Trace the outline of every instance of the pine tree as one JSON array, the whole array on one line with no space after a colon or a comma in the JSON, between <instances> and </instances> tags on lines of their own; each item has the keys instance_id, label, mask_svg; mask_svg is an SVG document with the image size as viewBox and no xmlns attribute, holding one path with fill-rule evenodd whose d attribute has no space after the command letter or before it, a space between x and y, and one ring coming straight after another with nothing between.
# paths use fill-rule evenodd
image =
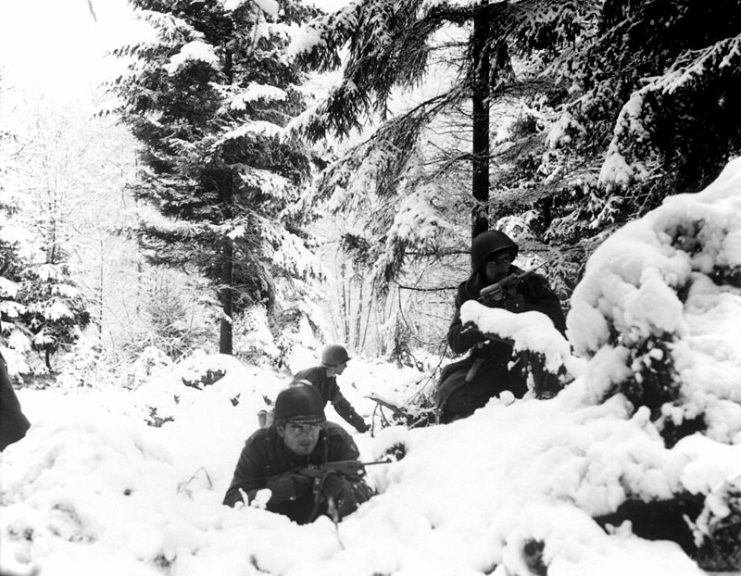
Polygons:
<instances>
[{"instance_id":1,"label":"pine tree","mask_svg":"<svg viewBox=\"0 0 741 576\"><path fill-rule=\"evenodd\" d=\"M590 99L583 114L590 124L605 117L610 121L609 144L599 180L607 189L637 187L639 192L632 191L633 203L646 203L644 209L655 206L666 195L675 191L697 191L709 184L741 146L741 122L734 121L740 100L737 88L741 77L739 70L741 38L741 1L725 0L709 3L696 0L660 1L644 3L614 0L605 3L602 15L603 33L577 61L578 79Z\"/></svg>"},{"instance_id":2,"label":"pine tree","mask_svg":"<svg viewBox=\"0 0 741 576\"><path fill-rule=\"evenodd\" d=\"M710 3L693 0L643 2L608 0L599 9L592 34L572 50L564 51L547 71L562 89L545 105L536 101L531 104L533 130L512 137L513 151L529 138L531 142L496 180L505 192L500 207L512 216L527 212L533 234L547 241L557 252L553 253L567 289L574 288L584 262L595 246L622 224L646 213L669 195L700 190L715 178L727 161L741 149L741 124L736 120L739 46L741 30L741 2L730 0Z\"/></svg>"},{"instance_id":3,"label":"pine tree","mask_svg":"<svg viewBox=\"0 0 741 576\"><path fill-rule=\"evenodd\" d=\"M310 172L309 154L301 143L288 137L283 127L304 109L297 86L302 78L283 56L293 26L312 14L292 0L254 2L130 0L156 32L156 40L118 49L117 56L132 58L131 73L116 80L112 87L124 101L119 111L143 146L141 175L133 190L137 198L153 205L157 212L142 220L138 230L140 243L151 263L195 268L213 281L221 305L220 352L232 353L232 323L234 316L249 305L263 304L273 311L278 303L287 308L303 279L312 271L303 263L309 260L310 241L301 228L307 215L300 207L300 194Z\"/></svg>"},{"instance_id":4,"label":"pine tree","mask_svg":"<svg viewBox=\"0 0 741 576\"><path fill-rule=\"evenodd\" d=\"M539 72L552 63L560 47L574 45L591 32L597 2L535 0L513 3L482 0L456 3L417 1L366 0L354 2L335 14L312 21L305 42L296 44L299 61L321 71L342 65L342 82L304 121L302 128L313 139L333 135L345 137L369 119L380 123L372 135L325 171L319 197L321 201L339 190L346 209L368 201L369 192L378 199L368 218L373 255L365 260L376 263L377 277L383 286L398 275L409 252L438 258L459 250L461 225L467 226L471 238L502 216L492 211L490 172L490 114L496 102L511 100L531 91L545 92L552 83L534 81L535 72L515 76L512 57L523 52L538 52L536 67ZM425 97L411 95L412 106L398 103L422 85ZM340 61L340 50L347 47L350 57ZM461 192L467 178L470 195ZM415 211L421 214L410 222L408 216ZM358 245L358 238L348 238L349 245ZM431 84L436 90L428 97Z\"/></svg>"},{"instance_id":5,"label":"pine tree","mask_svg":"<svg viewBox=\"0 0 741 576\"><path fill-rule=\"evenodd\" d=\"M349 47L341 84L304 124L310 135L345 134L361 127L364 118L381 119L380 128L326 171L319 199L342 199L333 203L349 210L376 195L380 200L372 213L371 234L349 239L349 246L368 246L379 277L385 282L403 272L409 254L449 254L451 235L460 247L462 227L468 224L455 213L473 210L474 222L485 206L489 222L515 230L524 253L534 252L552 265L546 268L565 297L573 287L591 250L619 225L657 205L666 195L703 188L741 146L739 123L735 122L741 6L737 0L708 3L697 0L638 2L633 0L482 2L404 2L369 0L354 2L340 12L313 22L308 41L297 47L302 59L321 69L340 65L339 48ZM482 71L475 63L490 64L488 94L492 121L489 148L488 200L474 190L474 201L461 192L465 180L474 177L462 163L483 160L477 153L469 153L471 108L467 105ZM431 72L439 84L452 78L438 93L399 112L399 87L420 87ZM473 22L484 17L485 57L478 56ZM402 214L416 194L418 218L412 222ZM443 57L448 59L447 71L440 73ZM444 133L463 135L458 142Z\"/></svg>"},{"instance_id":6,"label":"pine tree","mask_svg":"<svg viewBox=\"0 0 741 576\"><path fill-rule=\"evenodd\" d=\"M24 334L22 327L18 322L18 317L25 307L18 300L20 273L24 265L20 252L23 236L12 222L12 218L17 212L16 197L8 191L5 183L11 171L13 134L4 129L0 129L0 338L2 343L21 348L30 346L30 341ZM6 102L3 96L4 86L0 75L0 117L4 111Z\"/></svg>"},{"instance_id":7,"label":"pine tree","mask_svg":"<svg viewBox=\"0 0 741 576\"><path fill-rule=\"evenodd\" d=\"M11 218L15 211L15 207L8 202L6 192L0 188L2 195L0 202L0 321L2 325L0 335L3 339L16 340L15 335L22 337L22 333L17 322L19 315L25 308L18 299L19 283L19 274L24 264L19 253L19 238L11 222ZM30 344L27 339L23 338L24 341Z\"/></svg>"},{"instance_id":8,"label":"pine tree","mask_svg":"<svg viewBox=\"0 0 741 576\"><path fill-rule=\"evenodd\" d=\"M74 249L71 213L77 209L79 196L85 189L69 167L69 156L72 152L65 137L70 130L63 115L38 107L35 117L30 114L33 132L19 132L8 149L9 174L5 180L8 189L3 197L10 200L3 203L5 221L0 234L0 250L5 261L5 286L2 292L5 324L4 329L13 348L20 352L31 350L43 354L46 369L51 372L53 355L70 347L80 337L80 332L89 322L87 304L76 283L70 262L70 252Z\"/></svg>"}]
</instances>

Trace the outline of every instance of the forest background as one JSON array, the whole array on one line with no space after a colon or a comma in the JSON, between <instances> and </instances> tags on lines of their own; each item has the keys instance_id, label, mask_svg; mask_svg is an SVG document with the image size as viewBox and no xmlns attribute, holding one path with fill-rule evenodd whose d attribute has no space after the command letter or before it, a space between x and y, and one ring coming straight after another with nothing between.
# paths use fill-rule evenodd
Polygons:
<instances>
[{"instance_id":1,"label":"forest background","mask_svg":"<svg viewBox=\"0 0 741 576\"><path fill-rule=\"evenodd\" d=\"M186 1L134 0L128 5L79 0L40 12L5 4L18 18L1 17L5 69L0 77L0 307L4 352L17 376L30 385L135 385L143 370L188 356L198 349L232 354L246 362L295 370L295 359L329 341L343 342L355 353L414 365L429 375L443 362L454 287L469 273L468 248L472 234L489 227L503 229L519 242L523 267L541 266L566 307L589 254L614 231L677 193L698 191L713 180L739 147L738 102L741 2L528 0L518 2L365 0L306 5L293 1ZM36 24L44 50L23 49L23 20ZM135 25L130 8L140 9L145 21Z\"/></svg>"}]
</instances>

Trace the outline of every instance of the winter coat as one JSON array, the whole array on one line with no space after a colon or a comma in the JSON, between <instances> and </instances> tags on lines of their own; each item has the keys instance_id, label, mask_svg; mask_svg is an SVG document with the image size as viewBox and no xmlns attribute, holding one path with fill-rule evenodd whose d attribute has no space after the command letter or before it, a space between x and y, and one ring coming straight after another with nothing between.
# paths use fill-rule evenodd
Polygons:
<instances>
[{"instance_id":1,"label":"winter coat","mask_svg":"<svg viewBox=\"0 0 741 576\"><path fill-rule=\"evenodd\" d=\"M23 438L30 427L30 423L23 413L18 399L10 381L6 363L0 353L0 453L9 445Z\"/></svg>"},{"instance_id":2,"label":"winter coat","mask_svg":"<svg viewBox=\"0 0 741 576\"><path fill-rule=\"evenodd\" d=\"M310 455L297 457L287 449L275 426L259 429L248 438L242 451L230 485L225 495L224 504L232 507L243 500L240 490L246 494L250 503L254 499L258 491L267 487L267 483L270 478L282 475L309 465L321 465L329 462L358 459L359 451L349 434L337 424L325 422L322 427L317 445ZM320 500L318 509L313 491L309 490L300 497L274 504L269 500L266 508L273 512L285 515L300 524L311 522L321 514L326 513L326 503ZM371 497L372 491L361 478L346 479L346 488L343 493L343 498L337 504L338 514L342 517L354 511L358 505Z\"/></svg>"},{"instance_id":3,"label":"winter coat","mask_svg":"<svg viewBox=\"0 0 741 576\"><path fill-rule=\"evenodd\" d=\"M309 382L319 391L326 407L326 402L331 402L337 413L347 422L360 432L364 432L368 429L366 423L349 402L342 394L334 376L328 376L325 366L318 366L301 371L294 375L294 381L305 380Z\"/></svg>"},{"instance_id":4,"label":"winter coat","mask_svg":"<svg viewBox=\"0 0 741 576\"><path fill-rule=\"evenodd\" d=\"M509 342L488 338L473 326L463 326L459 310L464 302L478 298L482 289L490 284L481 273L475 272L469 279L459 285L455 301L455 314L448 331L448 343L453 352L460 354L470 350L468 357L444 367L436 392L436 400L443 422L469 415L476 409L484 405L492 397L506 390L510 391L520 399L527 391L526 377L518 364L513 365L513 347ZM515 294L509 295L500 306L514 313L537 311L546 314L561 333L565 333L565 319L558 299L543 276L533 273L514 288ZM522 270L512 265L510 274L522 274Z\"/></svg>"}]
</instances>

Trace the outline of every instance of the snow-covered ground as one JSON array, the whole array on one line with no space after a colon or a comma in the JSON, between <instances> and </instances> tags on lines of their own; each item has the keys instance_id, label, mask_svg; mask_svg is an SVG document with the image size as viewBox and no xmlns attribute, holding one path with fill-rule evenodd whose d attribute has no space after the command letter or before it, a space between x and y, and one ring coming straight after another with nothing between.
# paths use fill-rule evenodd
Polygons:
<instances>
[{"instance_id":1,"label":"snow-covered ground","mask_svg":"<svg viewBox=\"0 0 741 576\"><path fill-rule=\"evenodd\" d=\"M741 164L737 160L702 194L674 197L642 220L627 226L604 243L589 262L585 278L574 293L568 324L573 358L559 339L510 325L510 336L566 363L577 378L554 399L494 400L465 421L419 429L392 427L361 435L352 431L365 461L377 459L396 443L404 446L406 457L394 463L370 467L368 479L379 493L336 528L326 517L304 527L258 508L229 509L220 504L244 440L257 426L257 412L289 381L285 375L241 364L229 357L198 355L154 378L136 390L19 391L22 405L33 425L27 437L1 454L0 571L28 574L38 567L42 575L258 575L467 575L526 576L539 571L528 551L530 542L543 542L542 559L549 576L703 574L676 543L638 539L626 523L606 533L591 517L615 511L627 498L664 499L680 492L709 495L695 530L698 537L729 512L726 495L741 488L741 293L737 272L741 262ZM357 358L339 381L343 391L363 416L370 418L374 403L365 397L370 394L401 400L421 374ZM635 410L617 390L628 379L666 368L675 371L676 400L656 417L646 407ZM708 426L704 434L692 434L667 449L659 431L668 420L677 424L700 415ZM181 376L205 372L207 368L223 370L227 375L202 391L184 385ZM501 321L497 314L472 305L464 313L484 324ZM530 318L521 319L535 330L549 330ZM158 428L144 424L155 416L165 423Z\"/></svg>"}]
</instances>

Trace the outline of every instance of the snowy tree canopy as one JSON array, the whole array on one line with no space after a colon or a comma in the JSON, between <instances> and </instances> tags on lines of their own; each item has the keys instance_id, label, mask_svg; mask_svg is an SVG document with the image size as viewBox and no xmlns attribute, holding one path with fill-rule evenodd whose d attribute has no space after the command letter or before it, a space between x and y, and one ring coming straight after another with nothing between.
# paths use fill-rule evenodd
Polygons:
<instances>
[{"instance_id":1,"label":"snowy tree canopy","mask_svg":"<svg viewBox=\"0 0 741 576\"><path fill-rule=\"evenodd\" d=\"M293 307L306 287L302 282L316 272L311 263L312 242L301 226L312 216L300 208L300 200L310 169L308 150L287 133L284 126L303 109L302 97L296 88L301 79L295 68L283 57L294 25L317 12L293 2L261 2L180 2L172 4L142 0L131 2L156 31L156 40L122 48L115 54L132 60L129 73L113 82L112 88L123 100L120 112L144 147L142 152L143 170L134 191L138 198L149 202L157 211L143 211L139 232L140 242L152 262L174 266L194 266L214 282L220 298L222 351L231 351L231 321L248 306Z\"/></svg>"},{"instance_id":2,"label":"snowy tree canopy","mask_svg":"<svg viewBox=\"0 0 741 576\"><path fill-rule=\"evenodd\" d=\"M639 3L622 0L553 2L538 0L511 3L419 2L355 1L335 13L313 21L292 46L299 60L321 69L340 67L342 79L326 100L302 117L300 126L315 137L350 134L362 127L365 138L326 169L317 199L329 199L329 207L351 213L361 204L368 215L363 239L374 252L366 259L376 265L379 278L387 280L404 271L407 254L429 254L429 244L437 245L436 256L465 244L466 220L474 204L467 196L470 155L469 110L473 56L471 21L478 14L486 14L490 71L491 126L489 214L491 226L506 217L520 219L518 239L550 263L549 274L564 295L573 289L585 256L618 225L658 205L663 198L678 192L695 191L710 182L738 148L738 125L727 120L735 101L737 43L741 6L736 0L713 3L691 0ZM441 189L420 208L445 226L420 227L429 235L400 236L395 218L406 198L434 182ZM368 122L375 121L377 129L369 133Z\"/></svg>"}]
</instances>

